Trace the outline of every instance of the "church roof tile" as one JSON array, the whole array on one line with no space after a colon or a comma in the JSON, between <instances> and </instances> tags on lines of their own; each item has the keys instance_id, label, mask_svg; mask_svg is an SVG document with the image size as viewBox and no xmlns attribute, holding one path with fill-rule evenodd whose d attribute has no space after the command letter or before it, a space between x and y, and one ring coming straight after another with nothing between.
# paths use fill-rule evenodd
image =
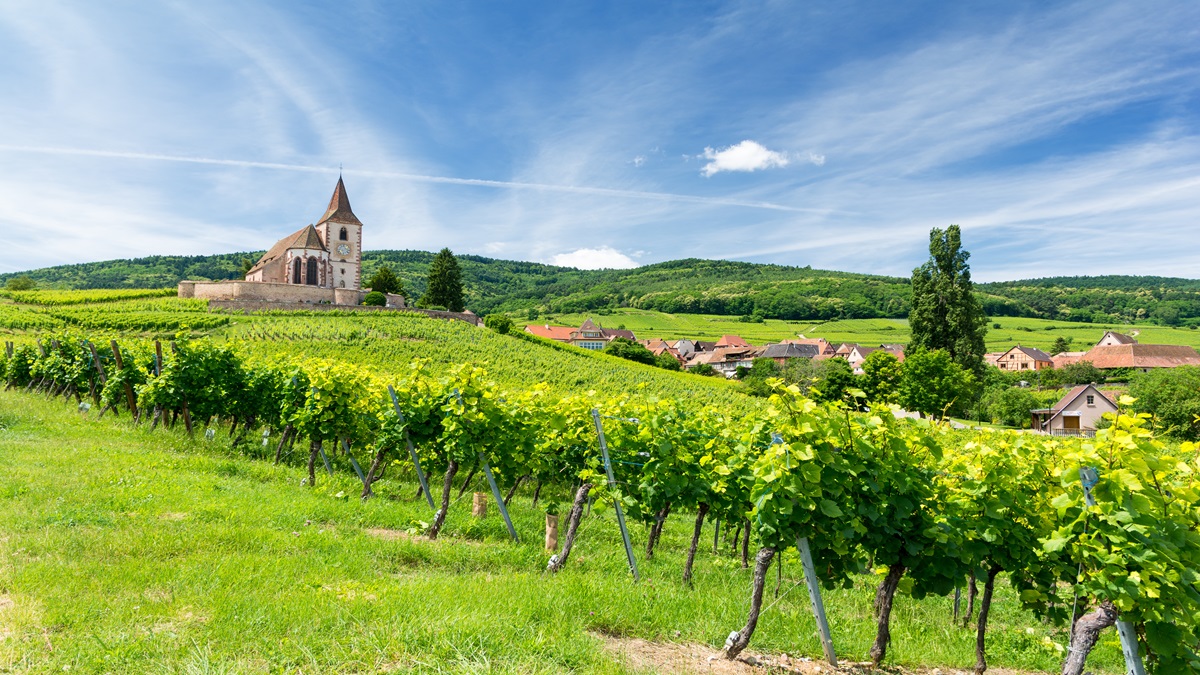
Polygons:
<instances>
[{"instance_id":1,"label":"church roof tile","mask_svg":"<svg viewBox=\"0 0 1200 675\"><path fill-rule=\"evenodd\" d=\"M342 178L340 176L328 207L323 216L318 220L317 224L332 222L362 225L361 221L356 217L351 208Z\"/></svg>"}]
</instances>

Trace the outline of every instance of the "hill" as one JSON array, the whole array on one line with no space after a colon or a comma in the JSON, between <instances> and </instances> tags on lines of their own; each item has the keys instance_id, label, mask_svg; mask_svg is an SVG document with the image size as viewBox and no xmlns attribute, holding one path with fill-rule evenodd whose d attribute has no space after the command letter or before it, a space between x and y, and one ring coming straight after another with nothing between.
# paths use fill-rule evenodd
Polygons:
<instances>
[{"instance_id":1,"label":"hill","mask_svg":"<svg viewBox=\"0 0 1200 675\"><path fill-rule=\"evenodd\" d=\"M460 258L469 306L478 313L506 312L536 318L543 315L590 312L605 309L631 308L677 314L704 314L812 321L907 317L910 299L909 279L903 278L721 260L683 259L623 270L585 270L463 254ZM1200 280L1147 276L1055 277L1051 278L978 284L977 289L989 317L1026 317L1076 322L1121 323L1148 321L1168 326L1200 324ZM24 272L41 286L66 289L171 287L182 279L238 279L243 259L257 259L259 251L208 256L162 256L51 267ZM382 264L390 265L401 277L410 296L418 296L425 291L425 276L433 253L407 250L365 251L364 275L369 277ZM0 275L1 284L17 274Z\"/></svg>"}]
</instances>

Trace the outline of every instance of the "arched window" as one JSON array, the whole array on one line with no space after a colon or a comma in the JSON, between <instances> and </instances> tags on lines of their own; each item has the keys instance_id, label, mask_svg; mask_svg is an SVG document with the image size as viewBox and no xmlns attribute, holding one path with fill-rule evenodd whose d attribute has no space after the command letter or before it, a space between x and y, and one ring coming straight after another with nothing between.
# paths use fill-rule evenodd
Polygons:
<instances>
[{"instance_id":1,"label":"arched window","mask_svg":"<svg viewBox=\"0 0 1200 675\"><path fill-rule=\"evenodd\" d=\"M302 261L299 257L293 259L292 272L292 283L297 284L303 283L302 270Z\"/></svg>"},{"instance_id":2,"label":"arched window","mask_svg":"<svg viewBox=\"0 0 1200 675\"><path fill-rule=\"evenodd\" d=\"M343 227L340 229L339 240L344 241L348 240L347 228Z\"/></svg>"},{"instance_id":3,"label":"arched window","mask_svg":"<svg viewBox=\"0 0 1200 675\"><path fill-rule=\"evenodd\" d=\"M307 278L306 283L309 285L318 285L318 263L316 258L309 258L307 264Z\"/></svg>"}]
</instances>

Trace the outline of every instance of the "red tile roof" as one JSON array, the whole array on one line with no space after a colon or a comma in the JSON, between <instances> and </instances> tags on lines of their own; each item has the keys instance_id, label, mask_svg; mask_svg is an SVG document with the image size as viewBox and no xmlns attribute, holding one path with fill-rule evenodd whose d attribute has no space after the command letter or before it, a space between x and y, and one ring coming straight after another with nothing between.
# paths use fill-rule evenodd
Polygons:
<instances>
[{"instance_id":1,"label":"red tile roof","mask_svg":"<svg viewBox=\"0 0 1200 675\"><path fill-rule=\"evenodd\" d=\"M750 347L749 343L739 336L733 335L724 335L715 344L716 347Z\"/></svg>"},{"instance_id":2,"label":"red tile roof","mask_svg":"<svg viewBox=\"0 0 1200 675\"><path fill-rule=\"evenodd\" d=\"M1103 369L1114 368L1151 368L1174 367L1184 365L1200 366L1200 355L1191 346L1174 345L1122 344L1116 345L1094 347L1079 359L1083 361L1090 361L1095 367Z\"/></svg>"},{"instance_id":3,"label":"red tile roof","mask_svg":"<svg viewBox=\"0 0 1200 675\"><path fill-rule=\"evenodd\" d=\"M326 249L313 225L310 224L276 242L271 248L248 272L255 272L274 260L280 257L289 249L304 249L326 251Z\"/></svg>"},{"instance_id":4,"label":"red tile roof","mask_svg":"<svg viewBox=\"0 0 1200 675\"><path fill-rule=\"evenodd\" d=\"M340 175L338 181L325 214L318 221L318 225L327 221L352 224L361 226L362 224L352 211L341 175Z\"/></svg>"},{"instance_id":5,"label":"red tile roof","mask_svg":"<svg viewBox=\"0 0 1200 675\"><path fill-rule=\"evenodd\" d=\"M570 327L543 325L526 325L525 331L536 336L563 342L569 341L572 333L576 330Z\"/></svg>"}]
</instances>

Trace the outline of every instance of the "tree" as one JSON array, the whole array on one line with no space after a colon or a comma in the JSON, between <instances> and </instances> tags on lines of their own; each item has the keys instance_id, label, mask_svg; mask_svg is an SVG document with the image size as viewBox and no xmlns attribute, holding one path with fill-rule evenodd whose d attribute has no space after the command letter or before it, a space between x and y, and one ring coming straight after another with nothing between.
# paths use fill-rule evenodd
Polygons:
<instances>
[{"instance_id":1,"label":"tree","mask_svg":"<svg viewBox=\"0 0 1200 675\"><path fill-rule=\"evenodd\" d=\"M500 334L508 334L512 329L514 324L512 318L503 314L492 314L484 318L484 325L488 328Z\"/></svg>"},{"instance_id":2,"label":"tree","mask_svg":"<svg viewBox=\"0 0 1200 675\"><path fill-rule=\"evenodd\" d=\"M442 306L451 311L460 312L464 310L464 303L461 271L454 255L448 248L443 248L433 259L429 267L427 290L419 303L425 306Z\"/></svg>"},{"instance_id":3,"label":"tree","mask_svg":"<svg viewBox=\"0 0 1200 675\"><path fill-rule=\"evenodd\" d=\"M888 404L897 402L897 393L903 371L898 358L890 352L881 349L869 353L862 364L863 374L861 378L861 386L869 401Z\"/></svg>"},{"instance_id":4,"label":"tree","mask_svg":"<svg viewBox=\"0 0 1200 675\"><path fill-rule=\"evenodd\" d=\"M978 417L985 417L984 421L1022 428L1029 428L1032 423L1030 411L1042 407L1036 396L1026 388L1014 387L989 389L981 398L977 407Z\"/></svg>"},{"instance_id":5,"label":"tree","mask_svg":"<svg viewBox=\"0 0 1200 675\"><path fill-rule=\"evenodd\" d=\"M659 367L668 370L678 371L682 369L678 359L668 352L664 352L655 357L655 364Z\"/></svg>"},{"instance_id":6,"label":"tree","mask_svg":"<svg viewBox=\"0 0 1200 675\"><path fill-rule=\"evenodd\" d=\"M709 364L705 363L701 363L691 368L689 371L694 374L702 376L713 376L718 374L716 370Z\"/></svg>"},{"instance_id":7,"label":"tree","mask_svg":"<svg viewBox=\"0 0 1200 675\"><path fill-rule=\"evenodd\" d=\"M822 362L822 371L819 378L808 392L814 399L822 401L838 401L845 400L848 391L856 387L858 382L849 364L845 359L837 358L830 358Z\"/></svg>"},{"instance_id":8,"label":"tree","mask_svg":"<svg viewBox=\"0 0 1200 675\"><path fill-rule=\"evenodd\" d=\"M371 290L386 294L391 294L404 295L404 288L401 280L388 265L383 265L376 272L367 283Z\"/></svg>"},{"instance_id":9,"label":"tree","mask_svg":"<svg viewBox=\"0 0 1200 675\"><path fill-rule=\"evenodd\" d=\"M9 290L18 291L33 290L36 286L36 282L27 275L21 275L10 278L6 283L6 289Z\"/></svg>"},{"instance_id":10,"label":"tree","mask_svg":"<svg viewBox=\"0 0 1200 675\"><path fill-rule=\"evenodd\" d=\"M986 318L979 300L975 295L967 261L970 254L961 248L961 233L958 225L951 225L945 230L933 228L930 234L930 259L912 272L912 302L909 318L912 335L909 349L944 350L953 361L969 372L982 376L984 366L982 358L985 352Z\"/></svg>"},{"instance_id":11,"label":"tree","mask_svg":"<svg viewBox=\"0 0 1200 675\"><path fill-rule=\"evenodd\" d=\"M1097 384L1105 382L1106 377L1104 371L1096 367L1089 361L1081 361L1068 365L1061 369L1061 374L1059 380L1062 385L1069 385L1088 384L1093 383Z\"/></svg>"},{"instance_id":12,"label":"tree","mask_svg":"<svg viewBox=\"0 0 1200 675\"><path fill-rule=\"evenodd\" d=\"M1131 381L1129 393L1136 400L1133 404L1134 411L1152 414L1152 423L1156 431L1183 440L1200 440L1200 366L1180 366L1173 368L1162 368L1139 374Z\"/></svg>"},{"instance_id":13,"label":"tree","mask_svg":"<svg viewBox=\"0 0 1200 675\"><path fill-rule=\"evenodd\" d=\"M941 350L930 351L918 348L906 356L898 394L899 402L905 409L918 412L926 416L941 416L963 411L970 402L973 385L973 376L952 359L948 352Z\"/></svg>"},{"instance_id":14,"label":"tree","mask_svg":"<svg viewBox=\"0 0 1200 675\"><path fill-rule=\"evenodd\" d=\"M241 262L241 274L243 278L247 275L254 266L256 262L251 258L243 258Z\"/></svg>"},{"instance_id":15,"label":"tree","mask_svg":"<svg viewBox=\"0 0 1200 675\"><path fill-rule=\"evenodd\" d=\"M655 357L651 351L644 346L630 339L621 337L614 338L603 350L603 353L609 354L621 358L649 365L656 365Z\"/></svg>"},{"instance_id":16,"label":"tree","mask_svg":"<svg viewBox=\"0 0 1200 675\"><path fill-rule=\"evenodd\" d=\"M1052 346L1050 352L1053 356L1064 352L1069 351L1072 340L1071 338L1066 338L1062 336L1058 336Z\"/></svg>"}]
</instances>

